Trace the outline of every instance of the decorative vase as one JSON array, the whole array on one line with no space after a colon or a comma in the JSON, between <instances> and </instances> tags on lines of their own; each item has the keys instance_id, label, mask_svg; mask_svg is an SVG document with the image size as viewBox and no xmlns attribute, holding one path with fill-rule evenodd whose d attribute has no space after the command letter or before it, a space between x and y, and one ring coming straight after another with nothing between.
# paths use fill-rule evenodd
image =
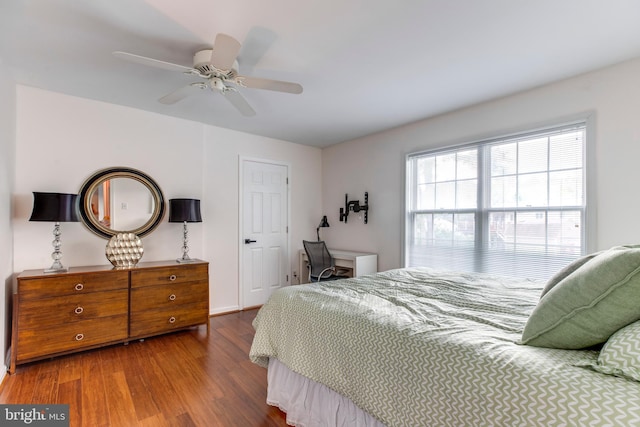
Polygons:
<instances>
[{"instance_id":1,"label":"decorative vase","mask_svg":"<svg viewBox=\"0 0 640 427\"><path fill-rule=\"evenodd\" d=\"M130 268L135 266L143 256L144 249L140 237L133 233L120 233L113 235L106 245L105 253L108 260L117 268Z\"/></svg>"}]
</instances>

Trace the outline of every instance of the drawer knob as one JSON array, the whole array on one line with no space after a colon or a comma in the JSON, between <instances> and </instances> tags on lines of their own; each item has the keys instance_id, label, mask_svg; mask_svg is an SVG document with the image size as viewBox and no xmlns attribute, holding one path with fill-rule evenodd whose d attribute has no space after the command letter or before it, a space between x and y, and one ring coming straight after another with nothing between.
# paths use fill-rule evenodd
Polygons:
<instances>
[{"instance_id":1,"label":"drawer knob","mask_svg":"<svg viewBox=\"0 0 640 427\"><path fill-rule=\"evenodd\" d=\"M79 314L83 313L83 307L81 306L79 306L75 308L74 312L79 315Z\"/></svg>"},{"instance_id":2,"label":"drawer knob","mask_svg":"<svg viewBox=\"0 0 640 427\"><path fill-rule=\"evenodd\" d=\"M84 335L82 333L78 333L77 335L76 333L75 339L76 341L80 341L84 339Z\"/></svg>"},{"instance_id":3,"label":"drawer knob","mask_svg":"<svg viewBox=\"0 0 640 427\"><path fill-rule=\"evenodd\" d=\"M176 322L176 318L172 316L169 319L169 323L172 324Z\"/></svg>"},{"instance_id":4,"label":"drawer knob","mask_svg":"<svg viewBox=\"0 0 640 427\"><path fill-rule=\"evenodd\" d=\"M175 301L176 300L176 296L175 294L171 294L169 297L170 302L171 301Z\"/></svg>"},{"instance_id":5,"label":"drawer knob","mask_svg":"<svg viewBox=\"0 0 640 427\"><path fill-rule=\"evenodd\" d=\"M175 281L177 277L176 275L171 275L169 278L170 281Z\"/></svg>"},{"instance_id":6,"label":"drawer knob","mask_svg":"<svg viewBox=\"0 0 640 427\"><path fill-rule=\"evenodd\" d=\"M74 288L75 288L76 291L80 291L83 290L84 286L82 283L77 283L79 284L76 284Z\"/></svg>"}]
</instances>

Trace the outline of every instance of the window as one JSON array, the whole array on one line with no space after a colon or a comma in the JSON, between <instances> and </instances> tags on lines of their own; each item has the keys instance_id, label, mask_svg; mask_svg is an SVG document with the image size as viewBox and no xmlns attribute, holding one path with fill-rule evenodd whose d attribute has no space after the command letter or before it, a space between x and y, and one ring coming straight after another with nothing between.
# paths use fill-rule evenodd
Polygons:
<instances>
[{"instance_id":1,"label":"window","mask_svg":"<svg viewBox=\"0 0 640 427\"><path fill-rule=\"evenodd\" d=\"M545 279L585 252L585 199L585 122L567 126L477 143L449 149L412 154L407 157L407 204L405 265L420 266Z\"/></svg>"}]
</instances>

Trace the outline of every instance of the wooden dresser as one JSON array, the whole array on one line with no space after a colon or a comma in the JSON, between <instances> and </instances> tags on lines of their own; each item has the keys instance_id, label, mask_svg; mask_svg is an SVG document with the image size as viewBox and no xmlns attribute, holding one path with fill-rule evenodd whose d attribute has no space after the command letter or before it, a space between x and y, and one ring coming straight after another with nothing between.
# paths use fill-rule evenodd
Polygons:
<instances>
[{"instance_id":1,"label":"wooden dresser","mask_svg":"<svg viewBox=\"0 0 640 427\"><path fill-rule=\"evenodd\" d=\"M209 295L208 262L200 261L181 265L173 261L140 263L132 269L115 269L109 266L74 267L63 273L45 273L41 270L30 270L22 272L17 278L17 291L14 295L11 358L9 372L14 373L16 365L51 357L147 337L203 324L209 325Z\"/></svg>"}]
</instances>

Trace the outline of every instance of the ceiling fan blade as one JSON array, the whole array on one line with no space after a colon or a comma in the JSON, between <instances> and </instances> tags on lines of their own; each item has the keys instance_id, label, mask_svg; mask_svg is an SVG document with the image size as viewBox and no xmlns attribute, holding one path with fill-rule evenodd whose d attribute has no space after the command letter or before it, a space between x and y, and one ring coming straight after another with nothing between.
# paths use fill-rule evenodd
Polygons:
<instances>
[{"instance_id":1,"label":"ceiling fan blade","mask_svg":"<svg viewBox=\"0 0 640 427\"><path fill-rule=\"evenodd\" d=\"M253 70L266 53L275 42L277 38L276 33L264 27L254 26L249 31L242 44L242 47L237 59L239 63L239 71L243 74L253 74Z\"/></svg>"},{"instance_id":2,"label":"ceiling fan blade","mask_svg":"<svg viewBox=\"0 0 640 427\"><path fill-rule=\"evenodd\" d=\"M173 104L185 98L190 95L194 94L197 90L201 90L206 88L206 84L198 83L195 83L188 85L181 88L164 96L158 100L160 103L168 105Z\"/></svg>"},{"instance_id":3,"label":"ceiling fan blade","mask_svg":"<svg viewBox=\"0 0 640 427\"><path fill-rule=\"evenodd\" d=\"M228 70L232 69L241 47L241 45L237 40L230 36L219 32L216 37L212 50L211 60L210 61L213 66L220 70Z\"/></svg>"},{"instance_id":4,"label":"ceiling fan blade","mask_svg":"<svg viewBox=\"0 0 640 427\"><path fill-rule=\"evenodd\" d=\"M250 88L269 90L290 93L295 94L299 94L303 92L303 88L300 84L289 82L280 81L253 77L237 76L237 80L240 85Z\"/></svg>"},{"instance_id":5,"label":"ceiling fan blade","mask_svg":"<svg viewBox=\"0 0 640 427\"><path fill-rule=\"evenodd\" d=\"M253 109L239 92L235 90L227 90L222 92L223 96L242 114L245 116L253 116L257 113Z\"/></svg>"},{"instance_id":6,"label":"ceiling fan blade","mask_svg":"<svg viewBox=\"0 0 640 427\"><path fill-rule=\"evenodd\" d=\"M163 69L171 71L189 72L193 70L192 68L177 64L167 62L146 57L138 55L120 51L116 51L112 54L117 57L131 62Z\"/></svg>"}]
</instances>

